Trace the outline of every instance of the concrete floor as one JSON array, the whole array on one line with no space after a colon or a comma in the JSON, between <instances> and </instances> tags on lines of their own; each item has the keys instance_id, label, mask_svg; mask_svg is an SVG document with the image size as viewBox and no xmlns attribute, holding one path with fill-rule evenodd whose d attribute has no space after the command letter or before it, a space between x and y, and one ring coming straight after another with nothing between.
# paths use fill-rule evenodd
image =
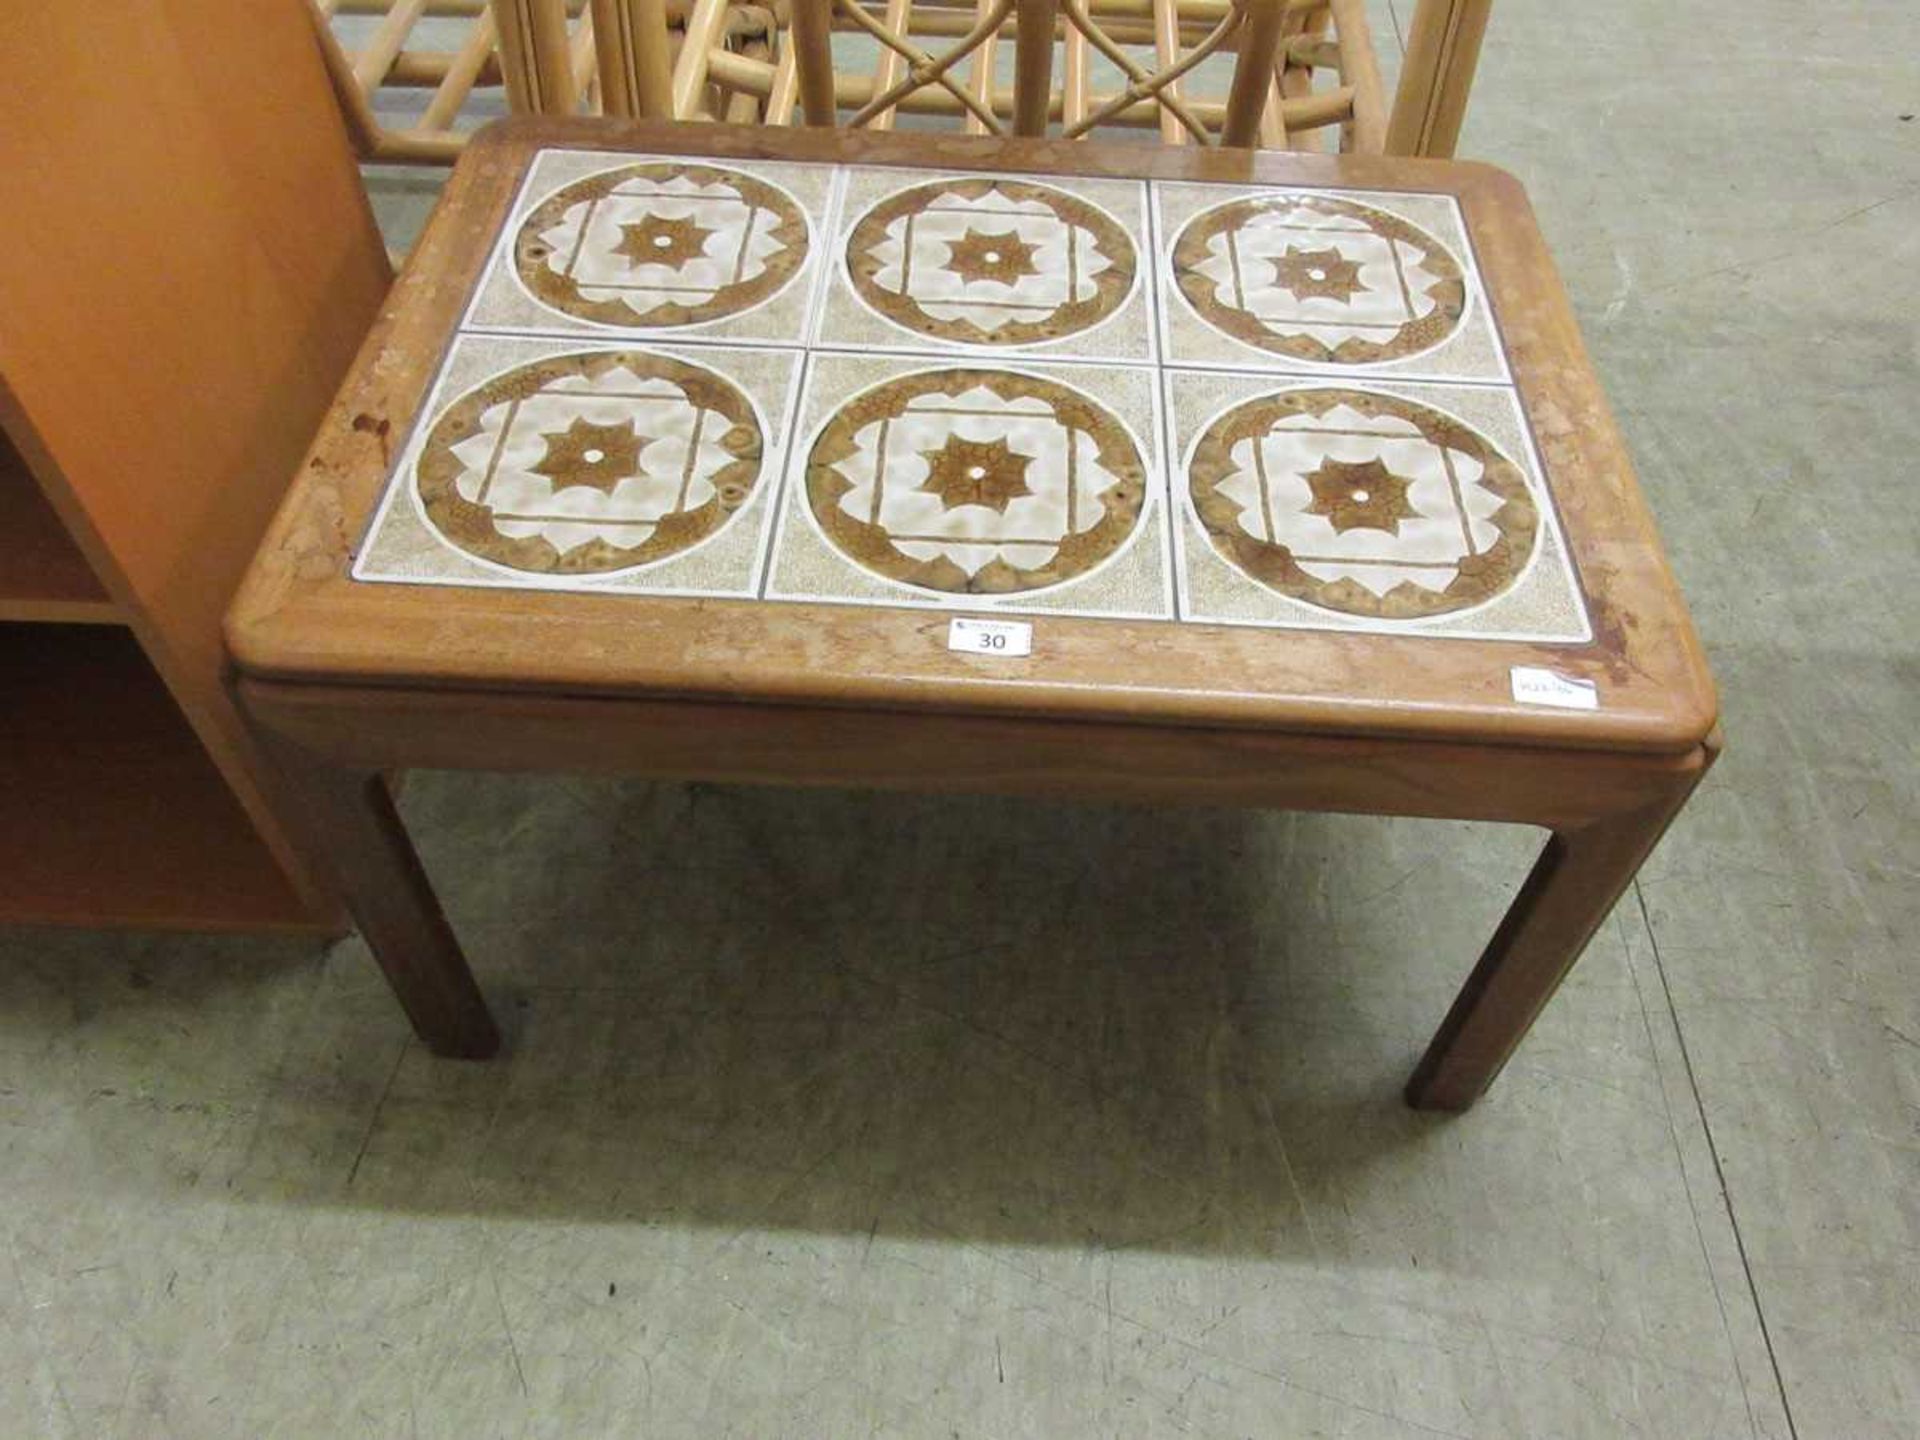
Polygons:
<instances>
[{"instance_id":1,"label":"concrete floor","mask_svg":"<svg viewBox=\"0 0 1920 1440\"><path fill-rule=\"evenodd\" d=\"M420 775L406 803L427 860L513 1035L510 1055L489 1067L434 1062L413 1042L360 945L0 932L0 1431L9 1436L785 1436L1896 1437L1920 1434L1920 821L1913 456L1920 451L1920 10L1887 0L1810 12L1785 0L1607 6L1500 0L1464 152L1512 167L1533 190L1722 681L1730 751L1489 1099L1459 1120L1406 1113L1395 1090L1526 864L1529 834L1470 826ZM377 182L396 232L422 203L419 178Z\"/></svg>"}]
</instances>

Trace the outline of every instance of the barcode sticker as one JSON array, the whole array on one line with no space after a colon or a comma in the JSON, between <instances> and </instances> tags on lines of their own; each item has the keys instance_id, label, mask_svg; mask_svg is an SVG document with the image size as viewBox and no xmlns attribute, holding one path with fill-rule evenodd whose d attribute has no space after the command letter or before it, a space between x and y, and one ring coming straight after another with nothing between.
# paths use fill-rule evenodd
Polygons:
<instances>
[{"instance_id":1,"label":"barcode sticker","mask_svg":"<svg viewBox=\"0 0 1920 1440\"><path fill-rule=\"evenodd\" d=\"M1596 711L1599 707L1597 684L1590 680L1566 677L1544 668L1515 666L1511 670L1511 686L1514 700L1520 703Z\"/></svg>"},{"instance_id":2,"label":"barcode sticker","mask_svg":"<svg viewBox=\"0 0 1920 1440\"><path fill-rule=\"evenodd\" d=\"M1030 623L958 618L950 620L947 643L950 651L1009 657L1030 656L1032 647L1032 627Z\"/></svg>"}]
</instances>

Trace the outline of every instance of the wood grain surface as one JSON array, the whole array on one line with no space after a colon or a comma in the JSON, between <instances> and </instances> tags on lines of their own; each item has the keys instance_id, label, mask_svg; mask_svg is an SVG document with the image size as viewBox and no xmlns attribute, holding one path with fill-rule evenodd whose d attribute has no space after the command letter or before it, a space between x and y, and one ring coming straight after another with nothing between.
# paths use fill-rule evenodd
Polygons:
<instances>
[{"instance_id":1,"label":"wood grain surface","mask_svg":"<svg viewBox=\"0 0 1920 1440\"><path fill-rule=\"evenodd\" d=\"M1565 297L1518 183L1485 165L1365 157L1241 153L943 135L665 125L594 120L516 119L492 127L470 148L318 438L228 618L231 649L245 674L296 680L940 710L1673 752L1697 747L1716 720L1713 684ZM1565 645L1064 618L1039 620L1030 660L985 660L947 652L944 616L923 611L355 584L346 572L363 531L530 158L542 146L1026 172L1284 183L1453 193L1460 200L1588 601L1597 637L1591 644ZM1565 712L1515 704L1508 685L1511 665L1544 666L1599 685L1600 709Z\"/></svg>"}]
</instances>

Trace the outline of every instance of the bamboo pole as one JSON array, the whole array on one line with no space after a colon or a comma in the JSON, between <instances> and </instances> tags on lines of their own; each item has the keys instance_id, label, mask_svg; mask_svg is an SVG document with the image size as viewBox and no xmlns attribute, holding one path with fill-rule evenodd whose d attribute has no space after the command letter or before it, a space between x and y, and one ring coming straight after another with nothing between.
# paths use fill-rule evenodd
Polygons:
<instances>
[{"instance_id":1,"label":"bamboo pole","mask_svg":"<svg viewBox=\"0 0 1920 1440\"><path fill-rule=\"evenodd\" d=\"M666 8L661 0L591 0L602 109L610 116L664 118L672 113L673 68L669 51Z\"/></svg>"},{"instance_id":2,"label":"bamboo pole","mask_svg":"<svg viewBox=\"0 0 1920 1440\"><path fill-rule=\"evenodd\" d=\"M495 40L494 25L491 12L478 17L470 28L461 50L455 54L446 74L414 128L421 132L447 131L477 82L488 60L492 58Z\"/></svg>"},{"instance_id":3,"label":"bamboo pole","mask_svg":"<svg viewBox=\"0 0 1920 1440\"><path fill-rule=\"evenodd\" d=\"M363 94L369 94L381 84L414 25L424 12L426 0L399 0L378 25L366 45L356 55L353 66L353 75Z\"/></svg>"},{"instance_id":4,"label":"bamboo pole","mask_svg":"<svg viewBox=\"0 0 1920 1440\"><path fill-rule=\"evenodd\" d=\"M1089 46L1086 36L1075 27L1063 21L1066 31L1064 49L1064 68L1061 113L1064 128L1069 130L1084 123L1089 107Z\"/></svg>"},{"instance_id":5,"label":"bamboo pole","mask_svg":"<svg viewBox=\"0 0 1920 1440\"><path fill-rule=\"evenodd\" d=\"M833 26L833 0L791 0L791 31L789 40L796 53L799 88L806 125L831 127L836 121L835 93L836 84L831 55L831 34Z\"/></svg>"},{"instance_id":6,"label":"bamboo pole","mask_svg":"<svg viewBox=\"0 0 1920 1440\"><path fill-rule=\"evenodd\" d=\"M890 46L877 46L878 56L874 76L874 94L884 94L899 81L902 56ZM908 31L911 20L913 0L888 0L883 22L888 30L896 34L905 35ZM870 123L870 129L891 130L897 111L895 107L889 107L875 116Z\"/></svg>"},{"instance_id":7,"label":"bamboo pole","mask_svg":"<svg viewBox=\"0 0 1920 1440\"><path fill-rule=\"evenodd\" d=\"M959 101L989 135L1006 133L994 113L955 80L950 72L992 34L996 34L1014 8L1014 0L980 0L980 18L972 29L937 58L888 30L851 1L844 6L848 18L880 42L900 52L909 62L908 76L874 98L853 115L848 124L857 128L867 123L875 113L930 85L939 85Z\"/></svg>"},{"instance_id":8,"label":"bamboo pole","mask_svg":"<svg viewBox=\"0 0 1920 1440\"><path fill-rule=\"evenodd\" d=\"M927 11L915 5L912 15L912 33L916 36L935 38L955 37L969 33L977 21L976 11L959 12L947 9ZM1155 39L1152 20L1114 19L1099 22L1110 39L1122 44L1151 45ZM1204 23L1193 19L1183 11L1180 18L1180 37L1183 45L1197 41L1218 25L1218 17ZM1001 40L1018 40L1018 16L998 31ZM1076 32L1068 21L1060 20L1055 27L1055 40L1062 42ZM836 22L836 29L845 32L857 29L853 24ZM1019 10L1026 8L1027 0L1020 0ZM873 6L863 6L872 15Z\"/></svg>"},{"instance_id":9,"label":"bamboo pole","mask_svg":"<svg viewBox=\"0 0 1920 1440\"><path fill-rule=\"evenodd\" d=\"M1154 42L1159 69L1164 71L1177 63L1180 54L1179 11L1177 0L1154 0L1152 14L1154 25ZM1186 143L1189 138L1188 130L1179 121L1172 105L1162 105L1161 110L1160 130L1163 143L1176 145ZM1169 82L1159 93L1170 101L1177 102L1181 97L1177 82Z\"/></svg>"},{"instance_id":10,"label":"bamboo pole","mask_svg":"<svg viewBox=\"0 0 1920 1440\"><path fill-rule=\"evenodd\" d=\"M465 147L467 136L451 131L429 132L416 128L383 134L379 147L371 158L389 163L446 166L456 162Z\"/></svg>"},{"instance_id":11,"label":"bamboo pole","mask_svg":"<svg viewBox=\"0 0 1920 1440\"><path fill-rule=\"evenodd\" d=\"M1082 0L1058 0L1066 16L1087 35L1088 42L1128 77L1127 90L1099 104L1079 123L1065 132L1065 138L1076 138L1136 103L1152 103L1158 107L1163 140L1170 123L1175 122L1202 145L1212 143L1207 127L1178 93L1177 81L1222 45L1238 23L1238 9L1225 16L1210 35L1171 63L1149 74L1090 19Z\"/></svg>"},{"instance_id":12,"label":"bamboo pole","mask_svg":"<svg viewBox=\"0 0 1920 1440\"><path fill-rule=\"evenodd\" d=\"M1330 0L1339 58L1340 80L1354 91L1353 119L1343 128L1343 149L1366 154L1385 154L1388 117L1382 79L1364 0Z\"/></svg>"},{"instance_id":13,"label":"bamboo pole","mask_svg":"<svg viewBox=\"0 0 1920 1440\"><path fill-rule=\"evenodd\" d=\"M1289 10L1283 30L1289 39L1276 62L1276 77L1283 105L1304 103L1314 95L1312 69L1290 63L1288 57L1296 43L1317 43L1324 33L1328 18L1324 0L1312 0L1311 4L1298 6ZM1311 128L1288 123L1288 144L1297 150L1310 151L1320 149L1317 135L1310 140L1299 132Z\"/></svg>"},{"instance_id":14,"label":"bamboo pole","mask_svg":"<svg viewBox=\"0 0 1920 1440\"><path fill-rule=\"evenodd\" d=\"M588 14L572 30L569 53L570 74L576 96L590 99L597 84L597 46L592 15Z\"/></svg>"},{"instance_id":15,"label":"bamboo pole","mask_svg":"<svg viewBox=\"0 0 1920 1440\"><path fill-rule=\"evenodd\" d=\"M1274 57L1284 16L1279 0L1247 0L1238 42L1238 54L1231 85L1220 143L1237 148L1248 148L1256 143L1266 98L1272 86Z\"/></svg>"},{"instance_id":16,"label":"bamboo pole","mask_svg":"<svg viewBox=\"0 0 1920 1440\"><path fill-rule=\"evenodd\" d=\"M1289 130L1307 131L1338 123L1349 117L1352 92L1344 87L1284 102L1280 108ZM716 51L710 59L710 75L722 84L758 95L769 95L778 80L780 67L730 52ZM908 93L897 102L902 113L953 117L967 111L948 91L932 87ZM873 78L861 75L833 75L836 106L856 110L874 99ZM1152 99L1137 99L1105 118L1110 122L1132 128L1157 128L1159 107ZM1196 100L1182 102L1203 129L1223 125L1227 109L1224 102ZM996 88L990 97L994 109L1010 113L1015 100L1012 88ZM1067 100L1061 93L1050 98L1049 120L1060 120ZM1122 94L1088 95L1088 105L1109 105Z\"/></svg>"},{"instance_id":17,"label":"bamboo pole","mask_svg":"<svg viewBox=\"0 0 1920 1440\"><path fill-rule=\"evenodd\" d=\"M994 56L997 45L999 25L986 30L973 52L967 84L968 93L985 109L991 105L994 74ZM995 14L995 0L977 0L977 23L985 27ZM972 134L988 134L990 130L978 114L969 113L965 122L966 132Z\"/></svg>"},{"instance_id":18,"label":"bamboo pole","mask_svg":"<svg viewBox=\"0 0 1920 1440\"><path fill-rule=\"evenodd\" d=\"M517 113L566 115L575 112L577 103L564 0L492 0L504 78L511 108Z\"/></svg>"},{"instance_id":19,"label":"bamboo pole","mask_svg":"<svg viewBox=\"0 0 1920 1440\"><path fill-rule=\"evenodd\" d=\"M1491 0L1420 0L1409 28L1399 83L1384 144L1388 154L1448 157L1454 155L1488 19Z\"/></svg>"},{"instance_id":20,"label":"bamboo pole","mask_svg":"<svg viewBox=\"0 0 1920 1440\"><path fill-rule=\"evenodd\" d=\"M491 7L492 0L426 0L425 14L432 17L473 17L485 12ZM342 15L383 15L392 7L392 0L334 0L329 10ZM588 0L565 0L570 15L576 16L582 12Z\"/></svg>"},{"instance_id":21,"label":"bamboo pole","mask_svg":"<svg viewBox=\"0 0 1920 1440\"><path fill-rule=\"evenodd\" d=\"M671 95L671 116L682 119L691 118L704 110L704 91L709 80L710 62L725 27L727 16L727 0L697 0L687 20L678 61L673 71Z\"/></svg>"},{"instance_id":22,"label":"bamboo pole","mask_svg":"<svg viewBox=\"0 0 1920 1440\"><path fill-rule=\"evenodd\" d=\"M322 15L316 10L311 16L329 80L356 152L364 158L372 158L380 147L382 132L348 59Z\"/></svg>"},{"instance_id":23,"label":"bamboo pole","mask_svg":"<svg viewBox=\"0 0 1920 1440\"><path fill-rule=\"evenodd\" d=\"M463 52L455 50L419 50L401 49L389 67L382 83L388 87L433 89L441 85ZM484 85L501 83L497 60L489 49L482 68L473 83ZM358 52L348 52L349 61L356 59Z\"/></svg>"},{"instance_id":24,"label":"bamboo pole","mask_svg":"<svg viewBox=\"0 0 1920 1440\"><path fill-rule=\"evenodd\" d=\"M1022 0L1016 11L1015 88L1014 130L1017 135L1038 136L1045 134L1051 99L1056 26L1055 0Z\"/></svg>"},{"instance_id":25,"label":"bamboo pole","mask_svg":"<svg viewBox=\"0 0 1920 1440\"><path fill-rule=\"evenodd\" d=\"M795 49L791 42L782 46L777 60L774 65L763 113L763 123L778 126L791 126L798 84Z\"/></svg>"}]
</instances>

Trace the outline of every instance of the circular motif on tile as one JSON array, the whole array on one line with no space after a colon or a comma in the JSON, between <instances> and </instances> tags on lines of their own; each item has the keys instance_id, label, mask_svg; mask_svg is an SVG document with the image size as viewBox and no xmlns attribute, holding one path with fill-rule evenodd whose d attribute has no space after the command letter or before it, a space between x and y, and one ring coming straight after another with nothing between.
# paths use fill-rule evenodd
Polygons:
<instances>
[{"instance_id":1,"label":"circular motif on tile","mask_svg":"<svg viewBox=\"0 0 1920 1440\"><path fill-rule=\"evenodd\" d=\"M1134 246L1121 224L1093 203L1046 185L1001 178L957 178L915 186L877 203L854 227L846 249L853 291L872 310L912 332L941 340L978 345L1021 345L1055 340L1086 330L1113 315L1132 292L1137 266Z\"/></svg>"},{"instance_id":2,"label":"circular motif on tile","mask_svg":"<svg viewBox=\"0 0 1920 1440\"><path fill-rule=\"evenodd\" d=\"M1145 497L1146 471L1138 447L1121 422L1089 397L1055 380L988 369L953 369L913 374L886 382L848 401L827 423L812 446L805 480L811 512L830 542L856 563L889 579L945 594L998 594L1037 590L1085 574L1117 551L1137 527Z\"/></svg>"},{"instance_id":3,"label":"circular motif on tile","mask_svg":"<svg viewBox=\"0 0 1920 1440\"><path fill-rule=\"evenodd\" d=\"M773 296L799 273L808 249L808 223L794 199L758 177L714 166L685 163L650 163L626 167L568 184L535 208L519 228L513 262L526 289L545 304L579 318L608 325L669 327L699 324L738 314Z\"/></svg>"},{"instance_id":4,"label":"circular motif on tile","mask_svg":"<svg viewBox=\"0 0 1920 1440\"><path fill-rule=\"evenodd\" d=\"M1523 474L1494 444L1456 418L1400 397L1354 389L1314 388L1264 395L1232 408L1207 426L1188 466L1191 499L1215 549L1244 574L1283 595L1344 614L1391 620L1434 616L1474 606L1506 590L1523 572L1536 546L1541 519Z\"/></svg>"},{"instance_id":5,"label":"circular motif on tile","mask_svg":"<svg viewBox=\"0 0 1920 1440\"><path fill-rule=\"evenodd\" d=\"M584 574L630 569L680 554L720 530L748 501L759 478L764 445L762 429L749 400L734 384L699 366L637 350L556 356L508 371L456 400L433 424L415 471L419 499L429 522L450 543L480 559L526 572Z\"/></svg>"},{"instance_id":6,"label":"circular motif on tile","mask_svg":"<svg viewBox=\"0 0 1920 1440\"><path fill-rule=\"evenodd\" d=\"M1466 308L1465 284L1460 264L1439 240L1397 215L1330 197L1302 195L1241 199L1201 213L1188 222L1174 243L1174 275L1184 297L1203 321L1232 338L1274 354L1320 363L1369 364L1397 360L1431 348L1456 330Z\"/></svg>"}]
</instances>

